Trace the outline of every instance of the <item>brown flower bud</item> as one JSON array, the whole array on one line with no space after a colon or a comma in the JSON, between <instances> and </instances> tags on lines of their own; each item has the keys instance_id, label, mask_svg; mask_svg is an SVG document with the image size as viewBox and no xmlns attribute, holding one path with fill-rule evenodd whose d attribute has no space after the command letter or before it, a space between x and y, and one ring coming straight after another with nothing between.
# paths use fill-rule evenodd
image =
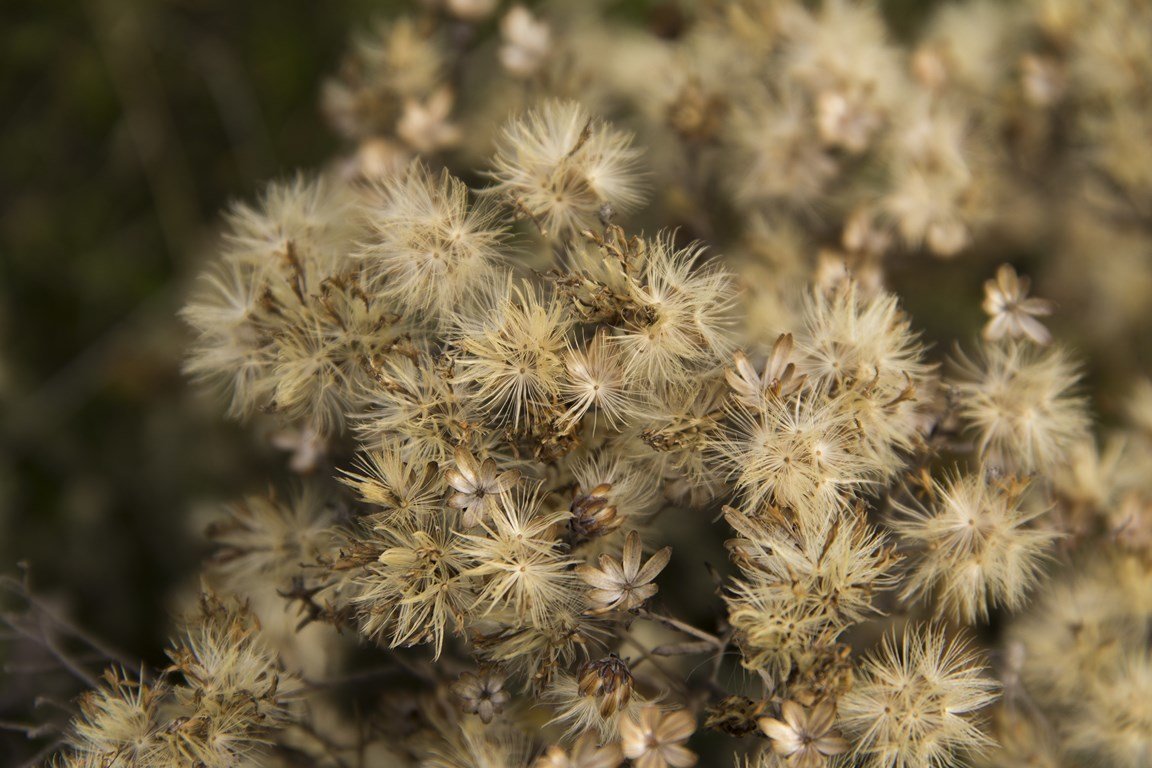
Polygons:
<instances>
[{"instance_id":1,"label":"brown flower bud","mask_svg":"<svg viewBox=\"0 0 1152 768\"><path fill-rule=\"evenodd\" d=\"M631 698L633 689L633 678L625 661L613 654L604 658L584 665L578 679L578 691L582 696L595 697L599 700L599 712L602 717L608 717L626 708Z\"/></svg>"},{"instance_id":2,"label":"brown flower bud","mask_svg":"<svg viewBox=\"0 0 1152 768\"><path fill-rule=\"evenodd\" d=\"M623 518L617 514L617 507L610 502L608 495L612 489L612 484L602 483L585 493L578 489L570 508L572 514L568 525L577 544L595 538L606 535L616 530L623 522Z\"/></svg>"},{"instance_id":3,"label":"brown flower bud","mask_svg":"<svg viewBox=\"0 0 1152 768\"><path fill-rule=\"evenodd\" d=\"M768 707L768 700L756 700L739 696L728 696L708 707L706 711L705 727L740 738L755 733L759 730L758 720L763 717Z\"/></svg>"}]
</instances>

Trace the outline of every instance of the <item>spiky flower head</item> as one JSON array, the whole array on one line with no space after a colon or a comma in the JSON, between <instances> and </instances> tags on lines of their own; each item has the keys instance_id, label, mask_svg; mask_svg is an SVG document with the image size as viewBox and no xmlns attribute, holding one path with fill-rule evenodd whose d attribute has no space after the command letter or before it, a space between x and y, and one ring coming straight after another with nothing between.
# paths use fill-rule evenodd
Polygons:
<instances>
[{"instance_id":1,"label":"spiky flower head","mask_svg":"<svg viewBox=\"0 0 1152 768\"><path fill-rule=\"evenodd\" d=\"M355 256L362 261L374 286L404 313L418 314L434 324L445 324L462 302L494 279L503 257L499 248L505 234L499 223L499 213L489 198L470 204L468 190L462 182L444 171L437 175L421 163L413 163L403 173L379 182L370 192L361 209L369 230Z\"/></svg>"},{"instance_id":2,"label":"spiky flower head","mask_svg":"<svg viewBox=\"0 0 1152 768\"><path fill-rule=\"evenodd\" d=\"M412 519L401 518L375 523L365 544L379 551L376 562L370 563L352 581L358 592L352 602L359 616L361 630L366 637L388 643L392 647L431 643L438 657L448 633L461 630L468 609L474 598L474 581L466 572L469 561L464 540L453 530L455 518L445 514Z\"/></svg>"},{"instance_id":3,"label":"spiky flower head","mask_svg":"<svg viewBox=\"0 0 1152 768\"><path fill-rule=\"evenodd\" d=\"M735 402L729 409L725 432L713 442L712 449L741 492L747 507L755 509L765 503L788 508L801 515L811 515L818 519L838 509L846 509L854 495L864 486L875 481L882 468L873 458L861 451L859 426L839 402L816 394L803 394L787 400L767 398L753 409Z\"/></svg>"},{"instance_id":4,"label":"spiky flower head","mask_svg":"<svg viewBox=\"0 0 1152 768\"><path fill-rule=\"evenodd\" d=\"M990 607L1003 606L1015 611L1022 606L1031 586L1037 581L1048 549L1056 538L1056 533L1035 523L1046 508L1025 498L1027 483L1014 478L994 479L983 473L953 475L942 481L932 480L927 501L921 504L894 503L896 515L890 524L907 543L921 546L901 596L934 600L935 611L967 623L988 619Z\"/></svg>"},{"instance_id":5,"label":"spiky flower head","mask_svg":"<svg viewBox=\"0 0 1152 768\"><path fill-rule=\"evenodd\" d=\"M921 626L907 628L899 635L887 635L879 648L864 660L856 685L839 702L840 723L854 739L854 754L868 768L946 768L966 756L991 746L991 741L978 724L978 712L997 698L995 683L985 675L974 652L964 640L949 639L939 627Z\"/></svg>"},{"instance_id":6,"label":"spiky flower head","mask_svg":"<svg viewBox=\"0 0 1152 768\"><path fill-rule=\"evenodd\" d=\"M978 361L960 360L963 378L955 384L961 414L975 436L981 456L990 465L1021 473L1046 472L1065 459L1074 446L1085 439L1089 420L1084 399L1075 392L1081 376L1061 348L1038 349L1033 343L1011 341L983 346Z\"/></svg>"},{"instance_id":7,"label":"spiky flower head","mask_svg":"<svg viewBox=\"0 0 1152 768\"><path fill-rule=\"evenodd\" d=\"M539 107L513 119L505 125L498 142L490 175L496 183L489 191L507 200L523 215L537 221L544 233L551 237L564 238L594 225L605 207L623 214L635 208L643 200L637 163L639 152L633 147L631 136L588 114L582 106L575 102L549 101Z\"/></svg>"},{"instance_id":8,"label":"spiky flower head","mask_svg":"<svg viewBox=\"0 0 1152 768\"><path fill-rule=\"evenodd\" d=\"M876 613L872 603L876 593L892 587L896 580L893 570L897 560L879 533L866 520L861 509L821 520L783 516L777 511L761 516L751 515L731 507L724 507L724 517L740 536L726 542L734 560L741 569L741 592L756 591L765 603L794 603L808 616L819 619L832 635Z\"/></svg>"},{"instance_id":9,"label":"spiky flower head","mask_svg":"<svg viewBox=\"0 0 1152 768\"><path fill-rule=\"evenodd\" d=\"M545 507L538 488L500 495L488 521L481 521L481 532L464 536L467 555L474 564L467 574L479 580L481 586L473 607L483 616L504 609L512 613L518 622L542 627L551 626L565 609L578 601L578 586L571 568L574 561L566 556L557 537L560 524L569 516L566 510L551 511Z\"/></svg>"},{"instance_id":10,"label":"spiky flower head","mask_svg":"<svg viewBox=\"0 0 1152 768\"><path fill-rule=\"evenodd\" d=\"M571 321L554 297L545 295L527 283L513 283L510 278L505 285L495 291L475 313L458 316L456 323L455 344L459 351L456 363L461 379L472 387L482 408L494 417L509 418L513 427L530 426L552 417L566 370L563 357Z\"/></svg>"}]
</instances>

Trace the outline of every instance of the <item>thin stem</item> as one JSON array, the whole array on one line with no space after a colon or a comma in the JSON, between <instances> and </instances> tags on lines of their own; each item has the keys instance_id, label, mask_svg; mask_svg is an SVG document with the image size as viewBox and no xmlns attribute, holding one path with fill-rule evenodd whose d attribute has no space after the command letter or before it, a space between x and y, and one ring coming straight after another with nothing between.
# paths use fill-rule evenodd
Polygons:
<instances>
[{"instance_id":1,"label":"thin stem","mask_svg":"<svg viewBox=\"0 0 1152 768\"><path fill-rule=\"evenodd\" d=\"M707 642L719 648L724 645L723 641L718 637L672 617L654 613L646 608L637 613L640 618L645 618Z\"/></svg>"},{"instance_id":2,"label":"thin stem","mask_svg":"<svg viewBox=\"0 0 1152 768\"><path fill-rule=\"evenodd\" d=\"M64 617L56 613L33 594L26 583L9 576L0 577L0 584L21 597L43 617L48 619L54 624L85 644L108 660L115 661L125 666L131 666L136 663L129 660L127 656L109 647L96 637L90 634Z\"/></svg>"},{"instance_id":3,"label":"thin stem","mask_svg":"<svg viewBox=\"0 0 1152 768\"><path fill-rule=\"evenodd\" d=\"M639 651L641 655L632 666L634 668L645 662L647 662L668 681L671 686L679 691L681 695L686 695L688 691L685 682L671 673L660 664L646 647L637 640L629 635L624 635L622 639L624 643L631 645Z\"/></svg>"},{"instance_id":4,"label":"thin stem","mask_svg":"<svg viewBox=\"0 0 1152 768\"><path fill-rule=\"evenodd\" d=\"M90 688L100 687L97 679L72 660L47 634L41 625L39 632L35 632L14 622L11 617L4 617L5 622L22 636L27 639L42 646L67 670L83 682Z\"/></svg>"}]
</instances>

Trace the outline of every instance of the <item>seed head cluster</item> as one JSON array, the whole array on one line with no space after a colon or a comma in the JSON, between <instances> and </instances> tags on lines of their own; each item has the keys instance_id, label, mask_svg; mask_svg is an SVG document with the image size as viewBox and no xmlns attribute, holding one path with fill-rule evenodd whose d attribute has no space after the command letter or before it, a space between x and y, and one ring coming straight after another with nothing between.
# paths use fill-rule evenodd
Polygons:
<instances>
[{"instance_id":1,"label":"seed head cluster","mask_svg":"<svg viewBox=\"0 0 1152 768\"><path fill-rule=\"evenodd\" d=\"M1152 297L1152 157L1146 147L1152 120L1152 10L1145 1L945 3L915 31L895 36L874 4L852 0L661 3L645 27L590 3L429 0L357 34L346 63L323 91L323 111L347 144L337 163L270 186L256 203L233 206L218 249L182 311L192 331L187 374L222 395L226 413L291 448L292 490L248 494L211 525L202 604L172 647L169 669L111 672L79 702L59 766L419 766L423 768L686 768L693 765L895 768L1152 765L1152 387L1124 380L1099 398L1089 385L1130 374ZM1092 414L1111 407L1106 431Z\"/></svg>"}]
</instances>

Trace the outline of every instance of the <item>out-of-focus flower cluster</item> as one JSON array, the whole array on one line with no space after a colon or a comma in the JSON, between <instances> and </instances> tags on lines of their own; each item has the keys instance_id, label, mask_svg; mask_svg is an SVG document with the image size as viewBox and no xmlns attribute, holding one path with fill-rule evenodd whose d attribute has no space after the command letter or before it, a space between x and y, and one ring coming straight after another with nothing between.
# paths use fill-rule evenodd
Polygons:
<instances>
[{"instance_id":1,"label":"out-of-focus flower cluster","mask_svg":"<svg viewBox=\"0 0 1152 768\"><path fill-rule=\"evenodd\" d=\"M1062 323L1091 340L1134 333L1152 296L1152 36L1152 8L1139 1L1037 0L1011 4L979 0L945 5L912 41L897 42L871 3L767 0L666 4L650 29L603 14L600 2L508 6L495 0L432 0L356 33L348 58L323 92L323 107L349 148L331 167L270 186L260 201L233 208L219 252L182 313L195 334L187 372L224 393L232 417L279 421L297 473L313 475L295 493L245 498L212 527L206 585L245 602L244 624L213 597L173 652L173 668L153 678L117 672L85 699L60 765L367 765L678 768L738 760L740 765L887 768L1152 763L1152 385L1142 385L1112 433L1095 426L1080 364L1060 339ZM955 347L926 344L908 304L986 315ZM965 284L909 280L948 259L975 277ZM351 714L339 692L353 682L373 692ZM705 564L708 542L724 541L729 562ZM899 297L888 280L895 274L927 295Z\"/></svg>"}]
</instances>

